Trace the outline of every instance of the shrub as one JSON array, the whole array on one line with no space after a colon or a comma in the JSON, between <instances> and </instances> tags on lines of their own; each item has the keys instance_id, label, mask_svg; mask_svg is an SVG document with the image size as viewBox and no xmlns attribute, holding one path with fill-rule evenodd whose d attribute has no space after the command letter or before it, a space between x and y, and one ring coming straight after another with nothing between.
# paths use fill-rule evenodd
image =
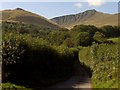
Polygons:
<instances>
[{"instance_id":1,"label":"shrub","mask_svg":"<svg viewBox=\"0 0 120 90\"><path fill-rule=\"evenodd\" d=\"M79 58L80 56L80 61L91 68L93 72L92 75L92 82L93 88L118 88L118 63L119 59L118 54L118 44L95 44L91 47L88 47L84 48L80 51Z\"/></svg>"},{"instance_id":2,"label":"shrub","mask_svg":"<svg viewBox=\"0 0 120 90\"><path fill-rule=\"evenodd\" d=\"M21 83L27 85L37 86L41 87L50 85L54 83L62 80L71 76L74 70L74 64L77 59L78 61L78 51L74 49L70 49L65 47L53 46L48 45L46 41L45 40L41 38L33 37L30 35L22 35L11 33L7 33L6 35L5 33L3 40L4 40L3 45L3 72L4 72L2 76L4 82L8 81L16 83Z\"/></svg>"},{"instance_id":3,"label":"shrub","mask_svg":"<svg viewBox=\"0 0 120 90\"><path fill-rule=\"evenodd\" d=\"M77 34L75 38L75 40L78 46L87 46L92 44L92 37L90 37L89 33L85 32L81 32Z\"/></svg>"}]
</instances>

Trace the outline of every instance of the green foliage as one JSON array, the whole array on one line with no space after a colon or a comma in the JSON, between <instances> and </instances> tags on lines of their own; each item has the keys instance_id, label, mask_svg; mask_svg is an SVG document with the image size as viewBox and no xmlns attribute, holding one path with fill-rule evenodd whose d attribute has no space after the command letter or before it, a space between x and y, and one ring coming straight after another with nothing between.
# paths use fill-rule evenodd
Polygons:
<instances>
[{"instance_id":1,"label":"green foliage","mask_svg":"<svg viewBox=\"0 0 120 90\"><path fill-rule=\"evenodd\" d=\"M88 47L84 48L81 50L79 55L80 59L81 62L88 66L93 70L92 77L92 84L94 88L118 88L118 65L119 59L118 55L119 57L118 52L118 44L99 44L101 45L96 44L91 47Z\"/></svg>"},{"instance_id":2,"label":"green foliage","mask_svg":"<svg viewBox=\"0 0 120 90\"><path fill-rule=\"evenodd\" d=\"M76 26L72 29L70 31L64 28L63 28L59 30L47 30L30 24L8 22L4 22L2 28L3 26L3 41L2 46L3 56L2 63L3 61L2 72L2 78L3 82L8 82L8 81L19 84L24 84L21 86L33 86L45 87L53 84L60 81L64 80L70 76L71 76L74 71L76 61L78 60L78 50L80 50L80 61L81 61L83 65L85 65L89 72L93 71L92 79L93 87L103 88L104 87L117 87L117 71L118 67L116 66L118 61L118 49L117 47L119 43L116 43L117 39L112 38L112 39L109 38L114 37L118 37L120 34L120 28L116 26L105 26L101 28L98 28L94 26L88 25L78 25ZM99 44L94 44L97 42ZM89 47L84 47L84 46L88 46ZM87 68L90 67L91 69ZM102 44L105 43L107 44Z\"/></svg>"},{"instance_id":3,"label":"green foliage","mask_svg":"<svg viewBox=\"0 0 120 90\"><path fill-rule=\"evenodd\" d=\"M71 47L69 48L77 46L76 42L70 38L66 38L68 39L65 39L62 45L66 46L67 47Z\"/></svg>"},{"instance_id":4,"label":"green foliage","mask_svg":"<svg viewBox=\"0 0 120 90\"><path fill-rule=\"evenodd\" d=\"M11 83L2 83L1 85L0 83L0 87L3 89L22 89L29 90L33 90L28 88L27 88L23 86L16 85Z\"/></svg>"},{"instance_id":5,"label":"green foliage","mask_svg":"<svg viewBox=\"0 0 120 90\"><path fill-rule=\"evenodd\" d=\"M92 44L92 39L90 35L88 34L90 33L84 32L80 32L80 34L79 32L75 38L75 40L78 46L87 46Z\"/></svg>"},{"instance_id":6,"label":"green foliage","mask_svg":"<svg viewBox=\"0 0 120 90\"><path fill-rule=\"evenodd\" d=\"M19 60L24 52L25 52L24 47L23 45L22 47L22 43L24 43L24 40L21 36L21 35L18 36L12 33L8 33L10 34L5 34L3 37L3 43L2 47L3 51L2 49L3 55L3 64L8 65L9 64L13 64L19 62Z\"/></svg>"},{"instance_id":7,"label":"green foliage","mask_svg":"<svg viewBox=\"0 0 120 90\"><path fill-rule=\"evenodd\" d=\"M65 39L69 37L68 32L69 31L53 31L49 33L48 38L49 42L55 45L61 45L64 41Z\"/></svg>"},{"instance_id":8,"label":"green foliage","mask_svg":"<svg viewBox=\"0 0 120 90\"><path fill-rule=\"evenodd\" d=\"M113 43L118 43L120 38L120 37L116 38L110 38L106 40L111 41L115 42Z\"/></svg>"},{"instance_id":9,"label":"green foliage","mask_svg":"<svg viewBox=\"0 0 120 90\"><path fill-rule=\"evenodd\" d=\"M114 26L106 25L108 26L104 26L100 28L101 32L107 37L116 37L120 36L120 27L116 26L112 27Z\"/></svg>"},{"instance_id":10,"label":"green foliage","mask_svg":"<svg viewBox=\"0 0 120 90\"><path fill-rule=\"evenodd\" d=\"M98 28L92 25L77 25L73 27L72 30L82 32L87 32L91 35L89 36L94 36L95 32L98 31Z\"/></svg>"},{"instance_id":11,"label":"green foliage","mask_svg":"<svg viewBox=\"0 0 120 90\"><path fill-rule=\"evenodd\" d=\"M70 30L68 30L64 28L62 28L58 30L50 30L48 29L44 30L43 28L30 24L21 23L9 22L3 22L2 26L3 30L4 33L4 31L7 32L11 32L21 34L26 34L24 35L28 34L33 35L31 36L36 37L42 38L44 39L52 45L62 45L62 44L69 47L73 47L79 45L84 46L88 46L92 44L92 42L102 43L107 40L104 39L110 37L116 37L120 36L120 27L114 26L104 26L100 28L98 28L92 25L79 25L75 26ZM81 40L81 38L76 40L76 38L79 38L77 37L82 37L82 38ZM85 43L85 40L82 40L85 39L87 39L87 41ZM85 33L87 33L90 35L85 35ZM79 41L80 43L77 42ZM90 38L88 39L86 38Z\"/></svg>"},{"instance_id":12,"label":"green foliage","mask_svg":"<svg viewBox=\"0 0 120 90\"><path fill-rule=\"evenodd\" d=\"M78 51L74 49L70 49L66 47L61 46L50 46L48 43L48 42L41 38L37 37L33 37L30 35L21 35L13 33L6 33L4 36L3 41L4 39L3 46L3 68L2 78L3 82L10 81L10 82L26 84L31 86L31 85L35 86L44 87L52 84L65 79L72 75L72 74L74 71L74 64L78 58Z\"/></svg>"},{"instance_id":13,"label":"green foliage","mask_svg":"<svg viewBox=\"0 0 120 90\"><path fill-rule=\"evenodd\" d=\"M93 39L100 43L104 42L105 40L106 42L105 35L102 33L97 31L94 36L93 38L95 38Z\"/></svg>"}]
</instances>

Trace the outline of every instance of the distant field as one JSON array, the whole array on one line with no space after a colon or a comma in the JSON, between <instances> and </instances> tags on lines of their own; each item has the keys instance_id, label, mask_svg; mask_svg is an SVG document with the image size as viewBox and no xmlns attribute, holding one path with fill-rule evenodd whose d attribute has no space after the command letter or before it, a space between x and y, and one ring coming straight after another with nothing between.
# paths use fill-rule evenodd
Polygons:
<instances>
[{"instance_id":1,"label":"distant field","mask_svg":"<svg viewBox=\"0 0 120 90\"><path fill-rule=\"evenodd\" d=\"M109 40L115 42L119 42L120 38L120 37L118 38L110 38L106 40Z\"/></svg>"}]
</instances>

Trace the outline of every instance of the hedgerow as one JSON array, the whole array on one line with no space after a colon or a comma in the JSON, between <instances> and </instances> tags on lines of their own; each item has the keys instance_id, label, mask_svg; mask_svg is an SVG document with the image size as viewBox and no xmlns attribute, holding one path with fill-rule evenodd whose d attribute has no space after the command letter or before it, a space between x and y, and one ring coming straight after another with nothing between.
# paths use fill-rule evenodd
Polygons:
<instances>
[{"instance_id":1,"label":"hedgerow","mask_svg":"<svg viewBox=\"0 0 120 90\"><path fill-rule=\"evenodd\" d=\"M55 47L48 45L46 41L41 38L33 37L29 35L23 35L12 33L6 33L5 35L4 33L3 44L3 59L2 63L3 62L2 66L3 72L2 78L3 82L10 81L10 82L19 83L36 86L38 85L40 87L48 86L54 83L62 80L71 76L74 70L74 64L78 59L78 51L74 49L70 49L66 47L62 47L58 46Z\"/></svg>"},{"instance_id":2,"label":"hedgerow","mask_svg":"<svg viewBox=\"0 0 120 90\"><path fill-rule=\"evenodd\" d=\"M92 71L92 82L93 88L118 88L118 63L119 61L118 44L94 44L93 46L84 48L80 51L79 55L80 61L81 62L88 66L92 69L93 73Z\"/></svg>"}]
</instances>

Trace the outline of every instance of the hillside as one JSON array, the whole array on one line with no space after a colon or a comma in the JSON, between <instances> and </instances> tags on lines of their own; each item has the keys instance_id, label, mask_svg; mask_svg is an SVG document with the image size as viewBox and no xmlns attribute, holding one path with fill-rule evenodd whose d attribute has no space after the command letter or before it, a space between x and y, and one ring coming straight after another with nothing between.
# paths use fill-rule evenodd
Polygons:
<instances>
[{"instance_id":1,"label":"hillside","mask_svg":"<svg viewBox=\"0 0 120 90\"><path fill-rule=\"evenodd\" d=\"M88 10L86 11L81 13L70 15L63 16L57 17L56 17L52 19L51 20L55 22L59 25L63 27L70 28L71 28L76 25L81 24L90 25L88 24L94 25L99 27L105 25L117 25L118 24L117 19L118 21L118 14L108 14L96 11L97 10Z\"/></svg>"},{"instance_id":2,"label":"hillside","mask_svg":"<svg viewBox=\"0 0 120 90\"><path fill-rule=\"evenodd\" d=\"M50 20L47 19L39 15L33 13L20 8L17 8L13 10L8 9L10 10L6 10L0 11L1 13L2 11L2 21L18 22L23 22L24 23L37 25L44 29L45 28L53 29L57 29L60 28L58 25Z\"/></svg>"}]
</instances>

